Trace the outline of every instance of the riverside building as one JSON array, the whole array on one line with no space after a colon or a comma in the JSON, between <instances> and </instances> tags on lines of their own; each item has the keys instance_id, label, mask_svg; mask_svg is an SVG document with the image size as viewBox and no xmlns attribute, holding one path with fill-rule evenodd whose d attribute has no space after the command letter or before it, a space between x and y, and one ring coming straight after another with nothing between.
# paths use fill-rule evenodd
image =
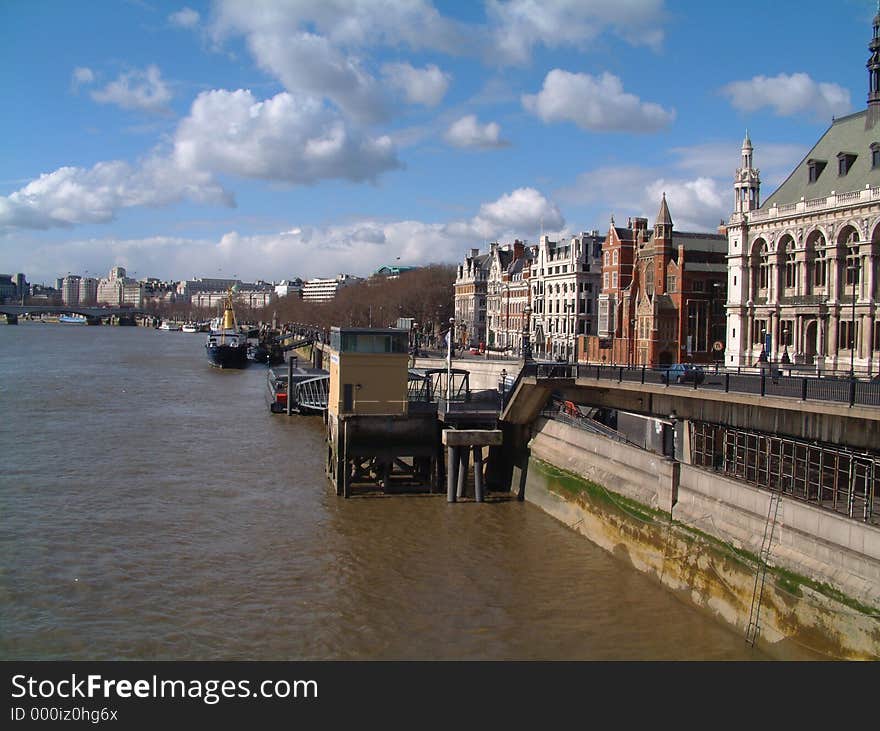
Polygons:
<instances>
[{"instance_id":1,"label":"riverside building","mask_svg":"<svg viewBox=\"0 0 880 731\"><path fill-rule=\"evenodd\" d=\"M818 371L841 371L870 376L880 373L880 325L877 318L877 288L880 253L880 13L874 19L868 64L868 109L835 120L775 193L761 203L759 170L754 167L752 143L747 133L741 149L741 163L734 178L734 210L728 226L727 366L749 366L767 360Z\"/></svg>"}]
</instances>

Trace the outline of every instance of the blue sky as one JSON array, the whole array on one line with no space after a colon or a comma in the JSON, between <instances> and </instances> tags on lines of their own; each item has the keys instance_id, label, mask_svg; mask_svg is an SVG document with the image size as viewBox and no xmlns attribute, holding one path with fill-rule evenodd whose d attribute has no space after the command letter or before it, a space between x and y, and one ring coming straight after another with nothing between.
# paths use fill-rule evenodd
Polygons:
<instances>
[{"instance_id":1,"label":"blue sky","mask_svg":"<svg viewBox=\"0 0 880 731\"><path fill-rule=\"evenodd\" d=\"M419 0L218 0L211 2L5 0L0 5L0 81L7 100L0 122L0 272L24 272L37 283L70 273L101 275L120 264L139 277L237 276L250 280L370 273L384 263L456 262L470 249L491 242L608 229L610 217L655 216L663 191L678 230L712 230L731 213L733 175L745 129L749 129L766 199L836 117L865 108L868 46L876 5L872 0L700 2L693 0L500 0L462 2Z\"/></svg>"}]
</instances>

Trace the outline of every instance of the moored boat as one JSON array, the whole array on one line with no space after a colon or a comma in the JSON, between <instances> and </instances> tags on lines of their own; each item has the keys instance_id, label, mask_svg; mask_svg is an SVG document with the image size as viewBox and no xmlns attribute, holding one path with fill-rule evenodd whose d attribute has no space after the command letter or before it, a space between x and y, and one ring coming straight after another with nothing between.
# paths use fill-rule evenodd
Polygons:
<instances>
[{"instance_id":1,"label":"moored boat","mask_svg":"<svg viewBox=\"0 0 880 731\"><path fill-rule=\"evenodd\" d=\"M187 322L182 327L182 332L189 333L195 333L199 332L199 325L195 323L191 323Z\"/></svg>"},{"instance_id":2,"label":"moored boat","mask_svg":"<svg viewBox=\"0 0 880 731\"><path fill-rule=\"evenodd\" d=\"M222 368L243 368L247 366L248 362L247 354L248 350L247 336L239 331L235 316L232 297L234 289L230 288L227 293L223 314L219 327L212 327L206 339L206 350L210 364L215 367Z\"/></svg>"},{"instance_id":3,"label":"moored boat","mask_svg":"<svg viewBox=\"0 0 880 731\"><path fill-rule=\"evenodd\" d=\"M166 320L164 320L160 325L158 329L165 331L181 331L181 326L177 323Z\"/></svg>"},{"instance_id":4,"label":"moored boat","mask_svg":"<svg viewBox=\"0 0 880 731\"><path fill-rule=\"evenodd\" d=\"M65 324L80 324L84 325L87 324L87 320L86 316L82 315L74 314L63 314L58 317L58 322Z\"/></svg>"}]
</instances>

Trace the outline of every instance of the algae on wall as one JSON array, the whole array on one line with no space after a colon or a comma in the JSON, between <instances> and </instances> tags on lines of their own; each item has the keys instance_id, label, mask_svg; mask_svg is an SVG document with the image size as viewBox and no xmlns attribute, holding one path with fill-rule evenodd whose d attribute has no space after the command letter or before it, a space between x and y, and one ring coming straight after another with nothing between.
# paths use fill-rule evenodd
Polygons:
<instances>
[{"instance_id":1,"label":"algae on wall","mask_svg":"<svg viewBox=\"0 0 880 731\"><path fill-rule=\"evenodd\" d=\"M745 637L756 589L756 575L761 564L757 556L734 547L692 527L670 519L667 514L610 491L603 486L544 461L530 457L524 497L635 568L650 575L694 605L739 629ZM756 643L769 654L786 659L880 659L880 624L876 612L820 583L768 565L760 606L760 634Z\"/></svg>"}]
</instances>

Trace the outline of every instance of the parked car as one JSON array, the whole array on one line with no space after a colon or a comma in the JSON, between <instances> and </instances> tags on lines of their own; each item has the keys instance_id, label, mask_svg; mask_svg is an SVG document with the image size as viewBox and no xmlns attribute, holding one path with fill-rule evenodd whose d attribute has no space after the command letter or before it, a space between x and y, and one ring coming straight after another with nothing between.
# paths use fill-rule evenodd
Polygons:
<instances>
[{"instance_id":1,"label":"parked car","mask_svg":"<svg viewBox=\"0 0 880 731\"><path fill-rule=\"evenodd\" d=\"M687 363L680 363L669 366L667 370L668 376L668 382L677 384L686 383L692 383L701 384L705 378L705 373L702 367Z\"/></svg>"}]
</instances>

